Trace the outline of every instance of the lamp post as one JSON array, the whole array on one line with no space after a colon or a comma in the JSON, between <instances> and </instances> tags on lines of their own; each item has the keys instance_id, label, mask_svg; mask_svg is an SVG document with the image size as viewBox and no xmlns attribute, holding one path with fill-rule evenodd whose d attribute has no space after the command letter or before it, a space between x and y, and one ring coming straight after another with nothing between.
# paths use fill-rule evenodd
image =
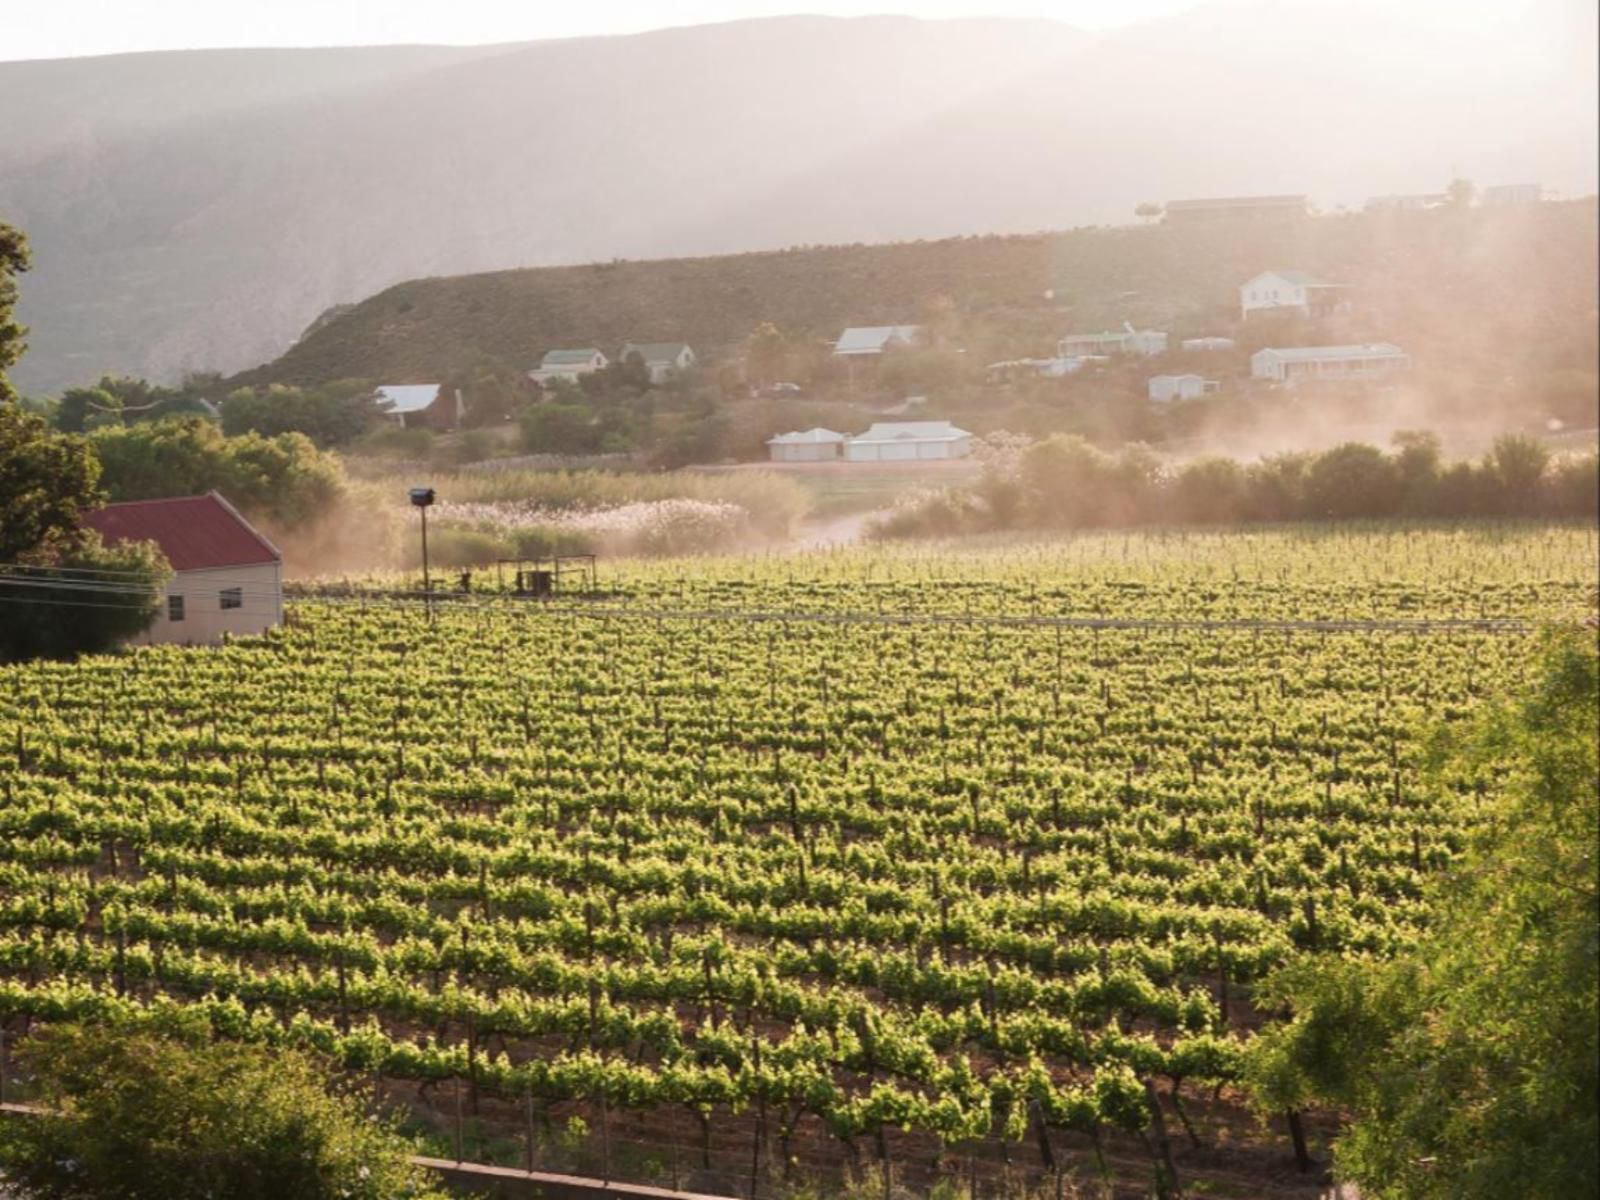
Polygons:
<instances>
[{"instance_id":1,"label":"lamp post","mask_svg":"<svg viewBox=\"0 0 1600 1200\"><path fill-rule=\"evenodd\" d=\"M432 487L419 486L410 488L409 495L411 504L420 510L421 524L421 538L425 601L430 621L432 616L431 583L428 560L426 511L435 501L435 491Z\"/></svg>"}]
</instances>

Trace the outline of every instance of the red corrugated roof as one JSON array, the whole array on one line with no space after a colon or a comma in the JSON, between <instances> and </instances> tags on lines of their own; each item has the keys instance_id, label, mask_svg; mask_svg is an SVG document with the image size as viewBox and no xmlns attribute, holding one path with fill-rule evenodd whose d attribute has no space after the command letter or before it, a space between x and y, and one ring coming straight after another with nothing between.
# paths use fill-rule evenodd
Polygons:
<instances>
[{"instance_id":1,"label":"red corrugated roof","mask_svg":"<svg viewBox=\"0 0 1600 1200\"><path fill-rule=\"evenodd\" d=\"M83 516L83 525L98 532L106 542L151 541L157 543L175 571L222 568L277 562L281 557L277 549L216 492L198 496L114 503Z\"/></svg>"}]
</instances>

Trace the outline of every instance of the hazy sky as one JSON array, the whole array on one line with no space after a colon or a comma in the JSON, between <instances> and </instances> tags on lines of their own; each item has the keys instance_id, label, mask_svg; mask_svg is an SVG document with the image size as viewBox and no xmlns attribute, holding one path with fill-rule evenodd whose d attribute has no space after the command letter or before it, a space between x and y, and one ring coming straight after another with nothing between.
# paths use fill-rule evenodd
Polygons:
<instances>
[{"instance_id":1,"label":"hazy sky","mask_svg":"<svg viewBox=\"0 0 1600 1200\"><path fill-rule=\"evenodd\" d=\"M1051 17L1086 28L1104 29L1194 7L1198 0L676 0L590 0L580 5L539 0L252 0L0 0L0 60L65 57L133 51L211 47L344 45L411 43L472 44L617 33L799 12L849 16L893 11L922 17L1005 16Z\"/></svg>"}]
</instances>

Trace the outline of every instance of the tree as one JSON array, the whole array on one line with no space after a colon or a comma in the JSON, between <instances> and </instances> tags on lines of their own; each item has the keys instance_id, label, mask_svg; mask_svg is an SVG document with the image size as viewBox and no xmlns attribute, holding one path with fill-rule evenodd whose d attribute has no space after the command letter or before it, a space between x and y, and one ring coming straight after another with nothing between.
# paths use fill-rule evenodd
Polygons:
<instances>
[{"instance_id":1,"label":"tree","mask_svg":"<svg viewBox=\"0 0 1600 1200\"><path fill-rule=\"evenodd\" d=\"M62 393L56 410L55 421L57 429L66 433L82 433L87 429L91 415L99 411L120 410L122 405L110 392L98 387L80 387L68 389Z\"/></svg>"},{"instance_id":2,"label":"tree","mask_svg":"<svg viewBox=\"0 0 1600 1200\"><path fill-rule=\"evenodd\" d=\"M18 230L0 221L0 405L15 401L16 393L5 377L6 369L17 362L26 348L26 327L13 319L17 293L15 277L29 268L31 261L26 237Z\"/></svg>"},{"instance_id":3,"label":"tree","mask_svg":"<svg viewBox=\"0 0 1600 1200\"><path fill-rule=\"evenodd\" d=\"M213 423L202 418L190 417L98 430L90 443L102 462L104 487L116 501L219 491L249 516L267 518L288 526L302 525L344 496L343 474L336 458L321 452L301 433L287 433L268 438L254 432L230 439Z\"/></svg>"},{"instance_id":4,"label":"tree","mask_svg":"<svg viewBox=\"0 0 1600 1200\"><path fill-rule=\"evenodd\" d=\"M1337 446L1317 456L1311 463L1305 475L1303 498L1305 515L1314 519L1342 519L1393 515L1400 497L1400 478L1395 463L1374 446L1351 442Z\"/></svg>"},{"instance_id":5,"label":"tree","mask_svg":"<svg viewBox=\"0 0 1600 1200\"><path fill-rule=\"evenodd\" d=\"M1450 181L1446 189L1446 195L1451 206L1462 209L1470 207L1476 195L1477 191L1475 184L1469 179L1458 177Z\"/></svg>"},{"instance_id":6,"label":"tree","mask_svg":"<svg viewBox=\"0 0 1600 1200\"><path fill-rule=\"evenodd\" d=\"M0 1156L8 1188L23 1200L75 1200L112 1195L123 1200L275 1200L284 1196L302 1200L445 1200L423 1172L408 1162L410 1147L391 1122L369 1117L360 1094L330 1086L324 1065L299 1051L171 1038L139 1030L108 1027L56 1026L43 1029L21 1045L18 1055L33 1076L46 1117L7 1121L0 1131Z\"/></svg>"},{"instance_id":7,"label":"tree","mask_svg":"<svg viewBox=\"0 0 1600 1200\"><path fill-rule=\"evenodd\" d=\"M1516 702L1495 708L1464 736L1441 732L1433 744L1431 768L1437 787L1467 789L1474 780L1495 779L1499 788L1476 842L1428 894L1431 924L1414 948L1385 963L1363 958L1310 957L1283 968L1265 983L1261 999L1293 1015L1259 1035L1247 1055L1247 1076L1258 1107L1274 1112L1320 1102L1351 1114L1351 1125L1335 1144L1335 1173L1375 1200L1474 1200L1513 1196L1593 1196L1600 1188L1595 1146L1600 1139L1600 1108L1594 1083L1600 1072L1600 894L1596 888L1596 849L1600 842L1600 770L1594 733L1600 715L1600 677L1593 634L1569 629L1550 636L1536 680Z\"/></svg>"},{"instance_id":8,"label":"tree","mask_svg":"<svg viewBox=\"0 0 1600 1200\"><path fill-rule=\"evenodd\" d=\"M1493 444L1486 464L1501 494L1504 511L1516 513L1534 512L1539 504L1541 487L1551 456L1548 446L1526 435L1508 434L1497 438Z\"/></svg>"},{"instance_id":9,"label":"tree","mask_svg":"<svg viewBox=\"0 0 1600 1200\"><path fill-rule=\"evenodd\" d=\"M42 418L22 410L16 403L0 403L0 564L46 561L58 550L77 546L81 513L98 505L104 497L97 487L101 466L82 437L53 435Z\"/></svg>"},{"instance_id":10,"label":"tree","mask_svg":"<svg viewBox=\"0 0 1600 1200\"><path fill-rule=\"evenodd\" d=\"M41 657L65 659L108 651L147 628L159 613L171 567L154 543L144 542L103 546L98 535L89 531L70 548L59 551L50 562L8 577L0 573L0 597L6 598L5 620L0 621L0 661L18 661Z\"/></svg>"},{"instance_id":11,"label":"tree","mask_svg":"<svg viewBox=\"0 0 1600 1200\"><path fill-rule=\"evenodd\" d=\"M1147 222L1160 218L1164 211L1162 205L1152 202L1142 202L1135 207L1134 212L1137 217Z\"/></svg>"},{"instance_id":12,"label":"tree","mask_svg":"<svg viewBox=\"0 0 1600 1200\"><path fill-rule=\"evenodd\" d=\"M1392 439L1397 451L1395 458L1402 494L1401 506L1407 513L1414 514L1429 512L1436 501L1441 459L1441 444L1437 435L1429 431L1398 431Z\"/></svg>"},{"instance_id":13,"label":"tree","mask_svg":"<svg viewBox=\"0 0 1600 1200\"><path fill-rule=\"evenodd\" d=\"M104 548L96 535L86 534L80 524L82 512L97 506L103 497L97 486L101 466L82 436L52 434L44 420L12 403L0 403L0 596L5 602L4 620L0 620L0 661L44 656L63 657L103 651L145 628L156 613L161 587L171 571L155 547L142 544ZM89 585L115 579L102 588Z\"/></svg>"},{"instance_id":14,"label":"tree","mask_svg":"<svg viewBox=\"0 0 1600 1200\"><path fill-rule=\"evenodd\" d=\"M774 323L764 322L753 331L745 341L744 356L748 382L758 386L765 386L785 380L788 374L789 339Z\"/></svg>"}]
</instances>

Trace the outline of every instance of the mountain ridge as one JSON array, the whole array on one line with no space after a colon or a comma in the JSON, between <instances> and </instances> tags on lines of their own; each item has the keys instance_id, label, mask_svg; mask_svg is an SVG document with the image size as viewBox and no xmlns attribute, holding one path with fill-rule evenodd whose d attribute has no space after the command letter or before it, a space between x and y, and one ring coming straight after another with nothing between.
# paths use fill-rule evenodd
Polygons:
<instances>
[{"instance_id":1,"label":"mountain ridge","mask_svg":"<svg viewBox=\"0 0 1600 1200\"><path fill-rule=\"evenodd\" d=\"M1215 2L1189 14L1093 37L1050 21L779 18L502 47L412 48L314 52L318 69L293 82L272 75L298 52L270 52L232 108L183 102L132 128L108 114L104 61L87 63L25 157L0 158L0 217L30 234L36 267L22 282L21 318L33 326L31 350L12 374L24 390L52 390L115 370L169 380L189 369L239 370L276 357L322 313L407 279L562 263L722 254L799 244L871 242L1046 229L1126 219L1136 201L1244 190L1307 191L1326 196L1442 187L1456 146L1470 146L1484 182L1575 180L1587 187L1595 122L1583 60L1529 93L1519 55L1493 77L1475 78L1468 65L1491 50L1496 31L1457 30L1437 37L1439 58L1462 64L1416 82L1432 101L1407 100L1410 76L1386 65L1366 90L1395 110L1396 137L1378 153L1349 88L1365 64L1339 58L1269 5ZM1289 98L1250 111L1248 79L1275 45L1284 51L1265 79ZM1369 40L1418 36L1415 20L1376 9ZM1295 120L1317 125L1321 142L1258 153ZM174 64L213 71L229 52L134 63L152 79ZM17 72L45 67L0 63L0 100L21 90ZM1313 2L1327 24L1351 23L1347 6ZM0 101L0 144L10 143L18 116ZM74 126L71 96L91 96ZM1213 39L1217 52L1192 53L1200 37ZM130 95L135 115L159 104Z\"/></svg>"}]
</instances>

